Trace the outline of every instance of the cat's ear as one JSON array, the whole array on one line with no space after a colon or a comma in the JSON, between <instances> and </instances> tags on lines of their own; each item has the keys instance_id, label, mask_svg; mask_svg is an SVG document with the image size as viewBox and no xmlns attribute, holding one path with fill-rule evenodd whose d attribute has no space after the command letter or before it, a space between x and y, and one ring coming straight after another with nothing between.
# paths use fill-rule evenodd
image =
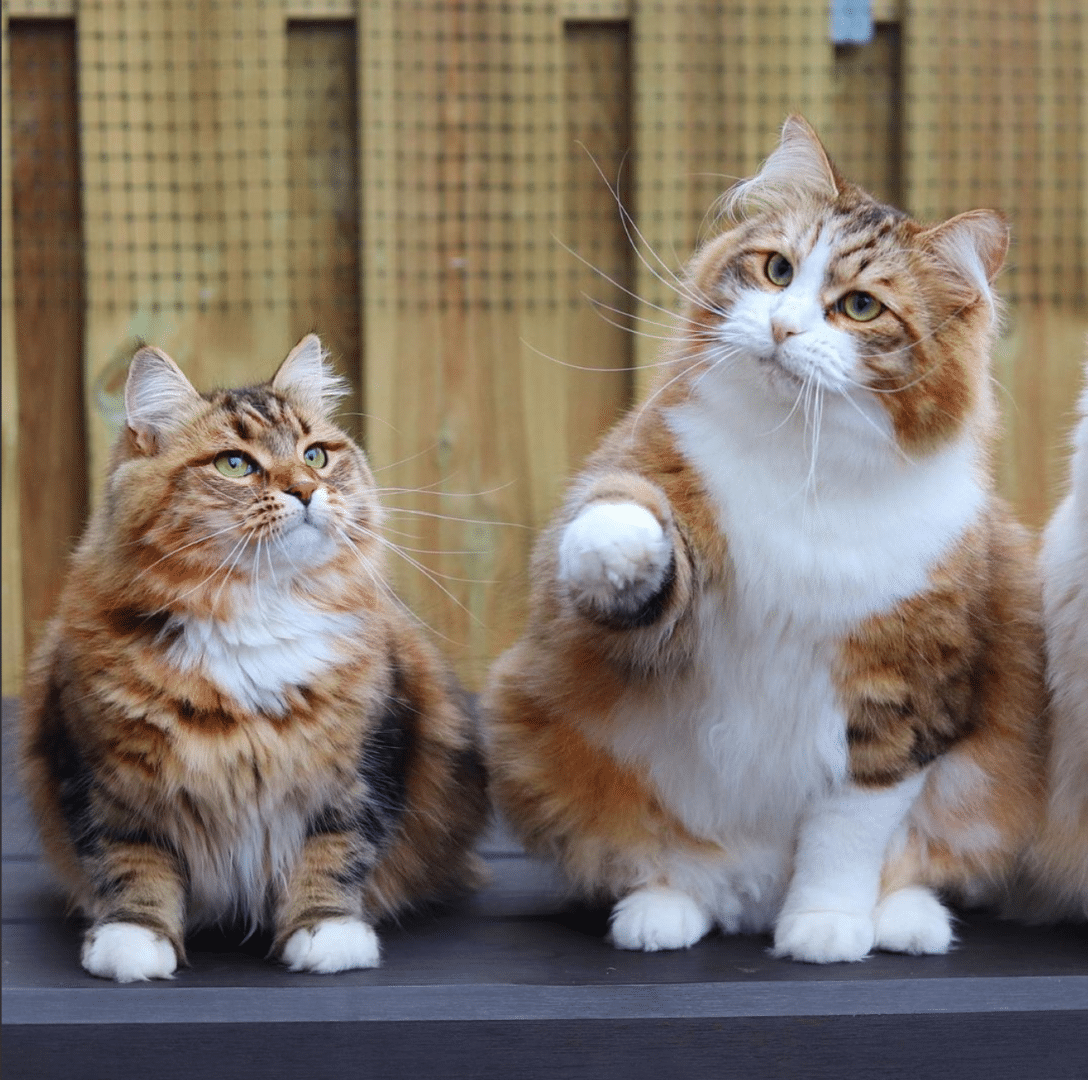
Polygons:
<instances>
[{"instance_id":1,"label":"cat's ear","mask_svg":"<svg viewBox=\"0 0 1088 1080\"><path fill-rule=\"evenodd\" d=\"M1009 227L1005 218L995 210L974 210L959 215L920 234L920 239L925 249L935 257L939 271L944 273L943 283L947 292L958 304L969 304L982 297L993 308L994 298L990 285L1002 267L1009 244Z\"/></svg>"},{"instance_id":2,"label":"cat's ear","mask_svg":"<svg viewBox=\"0 0 1088 1080\"><path fill-rule=\"evenodd\" d=\"M124 397L127 424L143 453L155 453L168 431L186 420L205 402L174 361L159 348L143 347L134 355L130 365Z\"/></svg>"},{"instance_id":3,"label":"cat's ear","mask_svg":"<svg viewBox=\"0 0 1088 1080\"><path fill-rule=\"evenodd\" d=\"M340 401L349 391L346 381L336 374L327 361L327 353L316 334L311 333L305 336L291 351L282 363L272 380L272 389L290 398L299 405L326 418L332 415Z\"/></svg>"},{"instance_id":4,"label":"cat's ear","mask_svg":"<svg viewBox=\"0 0 1088 1080\"><path fill-rule=\"evenodd\" d=\"M796 205L799 196L835 199L839 193L842 182L815 131L801 115L790 115L784 124L778 146L766 160L756 175L735 185L726 198L726 210L731 217L739 219L754 212L783 209Z\"/></svg>"}]
</instances>

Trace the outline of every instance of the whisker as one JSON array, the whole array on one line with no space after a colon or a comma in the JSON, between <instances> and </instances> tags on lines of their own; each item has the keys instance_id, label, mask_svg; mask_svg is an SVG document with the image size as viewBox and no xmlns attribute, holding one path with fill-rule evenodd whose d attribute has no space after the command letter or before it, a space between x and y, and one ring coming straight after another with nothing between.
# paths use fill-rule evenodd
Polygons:
<instances>
[{"instance_id":1,"label":"whisker","mask_svg":"<svg viewBox=\"0 0 1088 1080\"><path fill-rule=\"evenodd\" d=\"M165 554L142 570L132 578L133 583L138 580L152 569L167 559L171 558L183 551L198 545L216 537L243 527L237 523L233 523L223 528L215 531L183 545Z\"/></svg>"},{"instance_id":2,"label":"whisker","mask_svg":"<svg viewBox=\"0 0 1088 1080\"><path fill-rule=\"evenodd\" d=\"M495 526L531 530L532 526L516 522L492 521L480 519L473 519L413 508L394 506L385 507L390 514L404 514L478 525Z\"/></svg>"},{"instance_id":3,"label":"whisker","mask_svg":"<svg viewBox=\"0 0 1088 1080\"><path fill-rule=\"evenodd\" d=\"M338 526L334 526L348 547L356 557L365 572L371 580L388 598L397 607L426 630L450 644L457 646L461 644L433 627L401 600L384 579L366 561L349 535Z\"/></svg>"}]
</instances>

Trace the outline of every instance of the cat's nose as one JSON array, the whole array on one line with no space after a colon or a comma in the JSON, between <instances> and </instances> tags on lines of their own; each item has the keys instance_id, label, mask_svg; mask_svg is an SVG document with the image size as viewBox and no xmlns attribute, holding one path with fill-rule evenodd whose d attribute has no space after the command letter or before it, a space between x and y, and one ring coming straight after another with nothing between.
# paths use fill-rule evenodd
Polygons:
<instances>
[{"instance_id":1,"label":"cat's nose","mask_svg":"<svg viewBox=\"0 0 1088 1080\"><path fill-rule=\"evenodd\" d=\"M773 340L776 345L781 345L787 338L800 332L798 328L792 326L786 321L778 319L773 319L771 325L771 329Z\"/></svg>"},{"instance_id":2,"label":"cat's nose","mask_svg":"<svg viewBox=\"0 0 1088 1080\"><path fill-rule=\"evenodd\" d=\"M305 506L309 505L312 495L318 486L315 482L299 480L290 487L286 489L286 493L299 499Z\"/></svg>"}]
</instances>

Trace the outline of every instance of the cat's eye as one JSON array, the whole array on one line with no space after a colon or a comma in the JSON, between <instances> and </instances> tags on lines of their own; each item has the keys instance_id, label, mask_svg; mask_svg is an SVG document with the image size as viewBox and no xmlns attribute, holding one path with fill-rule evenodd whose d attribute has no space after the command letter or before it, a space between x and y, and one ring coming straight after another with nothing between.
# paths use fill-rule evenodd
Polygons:
<instances>
[{"instance_id":1,"label":"cat's eye","mask_svg":"<svg viewBox=\"0 0 1088 1080\"><path fill-rule=\"evenodd\" d=\"M855 291L842 298L838 306L841 311L854 321L865 322L871 321L881 314L885 306L868 293Z\"/></svg>"},{"instance_id":2,"label":"cat's eye","mask_svg":"<svg viewBox=\"0 0 1088 1080\"><path fill-rule=\"evenodd\" d=\"M228 451L219 454L214 460L215 467L224 476L230 478L241 478L255 471L255 465L246 455L235 451Z\"/></svg>"},{"instance_id":3,"label":"cat's eye","mask_svg":"<svg viewBox=\"0 0 1088 1080\"><path fill-rule=\"evenodd\" d=\"M790 284L793 276L793 266L785 256L779 253L773 253L768 259L765 270L768 279L777 286L784 287Z\"/></svg>"},{"instance_id":4,"label":"cat's eye","mask_svg":"<svg viewBox=\"0 0 1088 1080\"><path fill-rule=\"evenodd\" d=\"M306 464L316 469L324 467L328 459L327 454L323 447L315 445L308 448L303 455L303 459Z\"/></svg>"}]
</instances>

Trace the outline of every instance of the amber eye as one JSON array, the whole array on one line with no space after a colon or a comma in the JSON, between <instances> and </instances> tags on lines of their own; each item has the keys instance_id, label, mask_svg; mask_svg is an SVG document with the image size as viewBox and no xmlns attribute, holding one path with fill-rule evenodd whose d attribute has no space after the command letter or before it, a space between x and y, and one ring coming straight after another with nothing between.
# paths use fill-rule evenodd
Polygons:
<instances>
[{"instance_id":1,"label":"amber eye","mask_svg":"<svg viewBox=\"0 0 1088 1080\"><path fill-rule=\"evenodd\" d=\"M304 452L303 458L306 464L316 469L324 467L328 460L326 452L322 446L315 445L310 447Z\"/></svg>"},{"instance_id":2,"label":"amber eye","mask_svg":"<svg viewBox=\"0 0 1088 1080\"><path fill-rule=\"evenodd\" d=\"M858 291L848 294L839 303L839 309L851 319L860 322L867 322L872 320L882 313L885 306L868 293Z\"/></svg>"},{"instance_id":3,"label":"amber eye","mask_svg":"<svg viewBox=\"0 0 1088 1080\"><path fill-rule=\"evenodd\" d=\"M235 451L227 451L219 454L214 460L214 465L221 474L229 478L241 478L255 471L255 465L246 455Z\"/></svg>"},{"instance_id":4,"label":"amber eye","mask_svg":"<svg viewBox=\"0 0 1088 1080\"><path fill-rule=\"evenodd\" d=\"M793 266L787 258L779 253L774 253L769 258L766 265L766 275L773 284L782 287L789 285L793 276Z\"/></svg>"}]
</instances>

